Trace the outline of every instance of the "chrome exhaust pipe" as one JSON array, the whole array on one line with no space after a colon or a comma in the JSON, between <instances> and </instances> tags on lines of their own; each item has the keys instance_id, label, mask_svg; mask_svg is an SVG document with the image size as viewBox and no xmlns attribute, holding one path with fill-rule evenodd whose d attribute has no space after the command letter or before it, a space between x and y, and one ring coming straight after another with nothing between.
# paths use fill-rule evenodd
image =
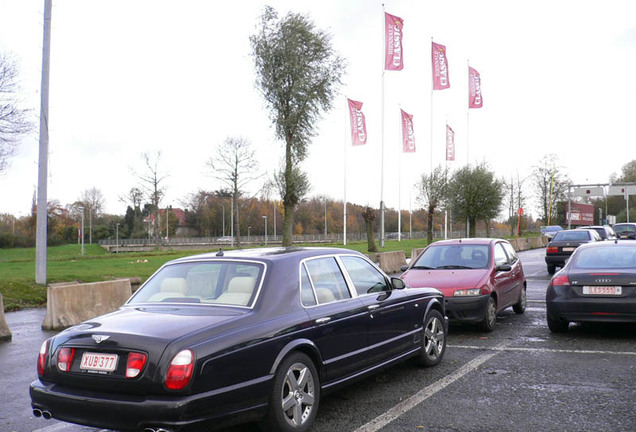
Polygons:
<instances>
[{"instance_id":1,"label":"chrome exhaust pipe","mask_svg":"<svg viewBox=\"0 0 636 432\"><path fill-rule=\"evenodd\" d=\"M51 419L52 418L52 414L50 412L46 411L42 411L42 417L47 420Z\"/></svg>"},{"instance_id":2,"label":"chrome exhaust pipe","mask_svg":"<svg viewBox=\"0 0 636 432\"><path fill-rule=\"evenodd\" d=\"M42 411L39 409L35 408L34 410L33 408L33 415L38 418L42 416Z\"/></svg>"}]
</instances>

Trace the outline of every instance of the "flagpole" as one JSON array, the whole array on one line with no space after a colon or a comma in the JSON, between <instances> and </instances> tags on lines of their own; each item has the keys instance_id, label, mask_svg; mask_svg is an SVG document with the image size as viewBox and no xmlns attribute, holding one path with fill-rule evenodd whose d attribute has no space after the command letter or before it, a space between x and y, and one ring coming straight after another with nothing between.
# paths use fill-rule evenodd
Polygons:
<instances>
[{"instance_id":1,"label":"flagpole","mask_svg":"<svg viewBox=\"0 0 636 432\"><path fill-rule=\"evenodd\" d=\"M467 132L466 136L467 136L466 140L467 154L467 165L469 165L469 136L470 138L469 129L470 121L469 123L470 102L470 72L469 59L467 59L467 68L469 75L469 84L468 93L469 95L467 107L467 126L466 128Z\"/></svg>"},{"instance_id":2,"label":"flagpole","mask_svg":"<svg viewBox=\"0 0 636 432\"><path fill-rule=\"evenodd\" d=\"M344 191L343 214L343 245L347 245L347 194L346 196L347 188L347 126L347 122L345 119L344 125L344 129L345 133L343 143L344 141ZM349 112L348 100L345 96L345 113L349 118L349 123L351 123L351 116Z\"/></svg>"},{"instance_id":3,"label":"flagpole","mask_svg":"<svg viewBox=\"0 0 636 432\"><path fill-rule=\"evenodd\" d=\"M431 112L430 116L430 174L433 170L432 165L433 167L433 125L434 121L433 114L434 109L433 105L434 85L434 74L432 74L431 88L430 107ZM433 37L431 37L431 59L433 59Z\"/></svg>"},{"instance_id":4,"label":"flagpole","mask_svg":"<svg viewBox=\"0 0 636 432\"><path fill-rule=\"evenodd\" d=\"M384 200L384 124L384 120L385 112L384 114L385 72L385 64L386 42L386 37L383 37L384 43L381 59L382 59L382 72L381 95L381 171L381 190L380 213L380 247L385 248L385 237L384 233L385 229ZM386 30L386 22L384 4L382 8L383 34Z\"/></svg>"},{"instance_id":5,"label":"flagpole","mask_svg":"<svg viewBox=\"0 0 636 432\"><path fill-rule=\"evenodd\" d=\"M404 151L402 150L399 155L398 164L398 241L401 241L401 188L402 166L402 159ZM400 124L402 123L402 115L400 111ZM404 136L402 136L402 144L404 141ZM400 106L399 104L401 111L401 103ZM402 126L402 131L404 130Z\"/></svg>"}]
</instances>

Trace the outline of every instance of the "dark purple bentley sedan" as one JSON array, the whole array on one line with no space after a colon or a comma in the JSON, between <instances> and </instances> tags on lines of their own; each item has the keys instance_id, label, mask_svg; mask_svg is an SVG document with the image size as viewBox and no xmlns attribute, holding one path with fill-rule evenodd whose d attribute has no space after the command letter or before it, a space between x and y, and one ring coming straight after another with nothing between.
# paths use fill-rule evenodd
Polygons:
<instances>
[{"instance_id":1,"label":"dark purple bentley sedan","mask_svg":"<svg viewBox=\"0 0 636 432\"><path fill-rule=\"evenodd\" d=\"M388 277L363 255L346 249L306 248L272 248L205 254L171 261L158 270L119 310L70 328L43 342L37 362L38 379L29 386L34 415L101 428L128 431L171 431L204 430L234 423L258 421L270 431L309 431L317 413L321 396L356 379L411 357L424 367L439 364L445 352L447 327L442 293L434 288L405 289L402 279Z\"/></svg>"}]
</instances>

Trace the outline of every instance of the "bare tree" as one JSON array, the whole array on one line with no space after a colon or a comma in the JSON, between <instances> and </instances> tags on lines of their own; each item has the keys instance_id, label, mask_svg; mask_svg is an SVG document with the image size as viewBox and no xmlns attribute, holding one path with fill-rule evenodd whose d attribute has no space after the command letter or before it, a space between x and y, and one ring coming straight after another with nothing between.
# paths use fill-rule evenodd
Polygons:
<instances>
[{"instance_id":1,"label":"bare tree","mask_svg":"<svg viewBox=\"0 0 636 432\"><path fill-rule=\"evenodd\" d=\"M508 221L510 225L510 234L512 237L515 233L515 229L519 224L521 216L518 209L522 209L526 204L526 199L523 190L523 186L528 177L522 179L517 172L516 180L511 176L510 182L505 185L509 188L508 203L508 208L509 216Z\"/></svg>"},{"instance_id":2,"label":"bare tree","mask_svg":"<svg viewBox=\"0 0 636 432\"><path fill-rule=\"evenodd\" d=\"M239 199L244 193L247 185L262 176L258 171L259 165L251 145L250 141L242 137L227 137L223 143L217 147L215 156L210 158L205 164L211 169L211 175L221 182L224 187L229 190L233 199L234 209L234 221L236 229L236 238L237 246L240 246L240 232Z\"/></svg>"},{"instance_id":3,"label":"bare tree","mask_svg":"<svg viewBox=\"0 0 636 432\"><path fill-rule=\"evenodd\" d=\"M159 214L160 204L165 194L166 187L164 180L169 176L166 174L161 174L159 168L159 164L161 157L161 152L157 151L152 157L149 153L143 153L142 156L145 166L145 170L136 174L137 178L141 181L141 189L150 203L154 217L153 226L153 235L155 243L158 244L160 232L159 225Z\"/></svg>"},{"instance_id":4,"label":"bare tree","mask_svg":"<svg viewBox=\"0 0 636 432\"><path fill-rule=\"evenodd\" d=\"M6 55L0 54L0 175L8 168L10 159L15 153L18 140L25 134L32 130L33 125L28 119L28 110L19 107L19 101L17 97L18 87L18 69L16 63Z\"/></svg>"},{"instance_id":5,"label":"bare tree","mask_svg":"<svg viewBox=\"0 0 636 432\"><path fill-rule=\"evenodd\" d=\"M83 191L78 201L81 202L85 210L88 214L89 224L89 244L92 244L92 225L93 217L99 217L101 214L103 209L104 199L102 192L94 187Z\"/></svg>"},{"instance_id":6,"label":"bare tree","mask_svg":"<svg viewBox=\"0 0 636 432\"><path fill-rule=\"evenodd\" d=\"M448 181L448 170L438 165L429 175L423 174L417 186L419 194L418 199L422 204L426 206L428 214L428 218L427 225L428 225L427 240L428 244L432 243L433 229L433 218L435 210L442 204L446 197Z\"/></svg>"},{"instance_id":7,"label":"bare tree","mask_svg":"<svg viewBox=\"0 0 636 432\"><path fill-rule=\"evenodd\" d=\"M557 156L550 154L544 156L533 169L532 178L541 212L541 218L545 224L550 224L556 214L556 202L567 200L567 196L568 186L570 182L568 176L562 172L562 168L558 164Z\"/></svg>"},{"instance_id":8,"label":"bare tree","mask_svg":"<svg viewBox=\"0 0 636 432\"><path fill-rule=\"evenodd\" d=\"M279 19L277 12L271 7L266 7L262 15L259 32L250 38L257 76L257 85L269 107L272 120L275 126L277 137L285 142L284 166L278 180L283 186L282 200L284 205L283 246L291 246L294 223L294 210L301 198L300 191L296 187L307 189L306 178L300 170L299 165L306 157L308 144L315 133L317 121L321 113L330 109L345 69L345 60L335 54L331 42L331 36L325 32L316 29L314 24L304 15L289 13L283 18Z\"/></svg>"}]
</instances>

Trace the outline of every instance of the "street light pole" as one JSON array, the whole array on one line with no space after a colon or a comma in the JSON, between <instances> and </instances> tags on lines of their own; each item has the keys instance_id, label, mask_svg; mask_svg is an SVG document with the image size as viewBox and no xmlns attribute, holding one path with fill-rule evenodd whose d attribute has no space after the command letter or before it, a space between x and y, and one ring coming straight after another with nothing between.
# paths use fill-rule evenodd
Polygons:
<instances>
[{"instance_id":1,"label":"street light pole","mask_svg":"<svg viewBox=\"0 0 636 432\"><path fill-rule=\"evenodd\" d=\"M118 253L119 249L119 237L118 233L120 224L118 222L116 225L116 253Z\"/></svg>"},{"instance_id":2,"label":"street light pole","mask_svg":"<svg viewBox=\"0 0 636 432\"><path fill-rule=\"evenodd\" d=\"M264 218L265 230L265 246L267 246L267 217L268 216L264 215L261 217Z\"/></svg>"},{"instance_id":3,"label":"street light pole","mask_svg":"<svg viewBox=\"0 0 636 432\"><path fill-rule=\"evenodd\" d=\"M83 257L85 255L84 236L84 209L85 211L84 207L79 207L82 213L81 214L81 253Z\"/></svg>"}]
</instances>

